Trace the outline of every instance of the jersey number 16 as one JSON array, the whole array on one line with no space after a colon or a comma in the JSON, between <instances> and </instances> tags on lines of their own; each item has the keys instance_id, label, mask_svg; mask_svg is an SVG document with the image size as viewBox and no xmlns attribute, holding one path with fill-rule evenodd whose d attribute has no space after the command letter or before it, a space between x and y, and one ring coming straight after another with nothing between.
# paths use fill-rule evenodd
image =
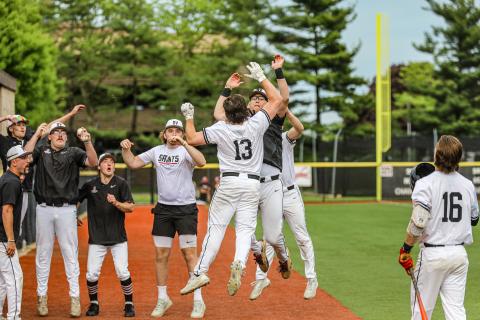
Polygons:
<instances>
[{"instance_id":1,"label":"jersey number 16","mask_svg":"<svg viewBox=\"0 0 480 320\"><path fill-rule=\"evenodd\" d=\"M450 193L446 192L443 194L444 210L444 214L441 222L457 222L461 221L462 217L462 206L458 203L453 202L456 200L462 200L462 194L458 192L454 192Z\"/></svg>"}]
</instances>

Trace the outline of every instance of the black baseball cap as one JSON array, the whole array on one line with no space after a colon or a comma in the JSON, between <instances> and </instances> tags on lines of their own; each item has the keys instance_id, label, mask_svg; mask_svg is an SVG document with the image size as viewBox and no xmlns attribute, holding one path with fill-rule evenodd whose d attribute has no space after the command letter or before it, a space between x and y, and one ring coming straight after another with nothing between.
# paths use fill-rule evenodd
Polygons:
<instances>
[{"instance_id":1,"label":"black baseball cap","mask_svg":"<svg viewBox=\"0 0 480 320\"><path fill-rule=\"evenodd\" d=\"M98 165L99 164L100 166L100 163L104 160L108 158L113 159L111 160L115 163L116 162L115 159L114 155L113 155L110 153L104 153L100 155L98 159L99 159Z\"/></svg>"},{"instance_id":2,"label":"black baseball cap","mask_svg":"<svg viewBox=\"0 0 480 320\"><path fill-rule=\"evenodd\" d=\"M267 102L268 100L268 98L264 89L260 88L257 88L253 90L252 91L249 96L250 100L253 96L258 95L260 95L264 97L266 100Z\"/></svg>"}]
</instances>

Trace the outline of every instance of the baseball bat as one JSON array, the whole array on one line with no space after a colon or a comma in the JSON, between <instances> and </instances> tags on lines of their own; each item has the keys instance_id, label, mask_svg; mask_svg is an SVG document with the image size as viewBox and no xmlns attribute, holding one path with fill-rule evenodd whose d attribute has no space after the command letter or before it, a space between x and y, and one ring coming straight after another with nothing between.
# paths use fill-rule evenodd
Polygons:
<instances>
[{"instance_id":1,"label":"baseball bat","mask_svg":"<svg viewBox=\"0 0 480 320\"><path fill-rule=\"evenodd\" d=\"M413 269L412 267L409 271L409 272L414 288L417 299L420 312L422 320L428 320L428 317L422 300L421 297L417 284L417 282L414 275Z\"/></svg>"}]
</instances>

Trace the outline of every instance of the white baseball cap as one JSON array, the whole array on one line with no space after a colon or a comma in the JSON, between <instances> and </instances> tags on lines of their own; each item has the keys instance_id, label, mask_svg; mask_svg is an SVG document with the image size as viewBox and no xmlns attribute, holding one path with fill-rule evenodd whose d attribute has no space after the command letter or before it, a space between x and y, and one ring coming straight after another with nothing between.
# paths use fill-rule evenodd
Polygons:
<instances>
[{"instance_id":1,"label":"white baseball cap","mask_svg":"<svg viewBox=\"0 0 480 320\"><path fill-rule=\"evenodd\" d=\"M50 135L53 130L62 130L66 131L66 125L61 122L57 122L59 121L52 123L52 126L51 124L49 131L49 133Z\"/></svg>"},{"instance_id":2,"label":"white baseball cap","mask_svg":"<svg viewBox=\"0 0 480 320\"><path fill-rule=\"evenodd\" d=\"M171 119L167 121L165 128L165 130L169 128L174 127L182 130L183 132L184 128L183 125L181 121L177 119Z\"/></svg>"},{"instance_id":3,"label":"white baseball cap","mask_svg":"<svg viewBox=\"0 0 480 320\"><path fill-rule=\"evenodd\" d=\"M33 153L31 152L27 152L23 149L21 145L15 145L8 150L6 157L8 162L15 159L19 157L25 156Z\"/></svg>"}]
</instances>

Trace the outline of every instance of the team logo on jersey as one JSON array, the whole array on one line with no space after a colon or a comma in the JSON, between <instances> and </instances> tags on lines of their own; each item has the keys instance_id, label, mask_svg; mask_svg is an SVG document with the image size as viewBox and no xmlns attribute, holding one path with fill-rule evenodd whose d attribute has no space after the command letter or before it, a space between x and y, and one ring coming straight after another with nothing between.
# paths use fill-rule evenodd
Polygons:
<instances>
[{"instance_id":1,"label":"team logo on jersey","mask_svg":"<svg viewBox=\"0 0 480 320\"><path fill-rule=\"evenodd\" d=\"M110 188L112 188L112 189L116 187L116 185L111 185Z\"/></svg>"},{"instance_id":2,"label":"team logo on jersey","mask_svg":"<svg viewBox=\"0 0 480 320\"><path fill-rule=\"evenodd\" d=\"M180 160L180 159L179 155L170 155L160 154L158 158L158 164L161 166L166 166L173 167L179 164Z\"/></svg>"},{"instance_id":3,"label":"team logo on jersey","mask_svg":"<svg viewBox=\"0 0 480 320\"><path fill-rule=\"evenodd\" d=\"M50 149L45 149L44 153L47 154L51 154L51 153Z\"/></svg>"},{"instance_id":4,"label":"team logo on jersey","mask_svg":"<svg viewBox=\"0 0 480 320\"><path fill-rule=\"evenodd\" d=\"M91 193L96 193L99 191L96 189L96 185L95 187L94 185L91 191Z\"/></svg>"}]
</instances>

